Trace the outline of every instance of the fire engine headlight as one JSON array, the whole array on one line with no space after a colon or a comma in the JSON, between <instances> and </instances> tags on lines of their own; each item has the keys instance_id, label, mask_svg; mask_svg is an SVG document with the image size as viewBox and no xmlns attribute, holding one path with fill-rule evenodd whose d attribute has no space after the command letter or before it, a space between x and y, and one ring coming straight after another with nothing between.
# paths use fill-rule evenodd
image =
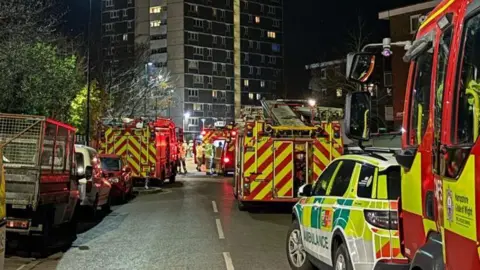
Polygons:
<instances>
[{"instance_id":1,"label":"fire engine headlight","mask_svg":"<svg viewBox=\"0 0 480 270\"><path fill-rule=\"evenodd\" d=\"M119 182L119 178L115 177L111 177L113 178L109 178L109 182L112 183L118 183Z\"/></svg>"},{"instance_id":2,"label":"fire engine headlight","mask_svg":"<svg viewBox=\"0 0 480 270\"><path fill-rule=\"evenodd\" d=\"M230 161L231 160L227 157L224 158L224 163L229 163Z\"/></svg>"}]
</instances>

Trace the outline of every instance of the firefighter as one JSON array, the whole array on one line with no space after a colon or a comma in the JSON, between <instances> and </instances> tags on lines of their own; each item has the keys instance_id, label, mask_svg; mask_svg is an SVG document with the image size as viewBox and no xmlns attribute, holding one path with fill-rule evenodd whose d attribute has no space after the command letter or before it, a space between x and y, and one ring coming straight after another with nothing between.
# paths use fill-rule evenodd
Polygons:
<instances>
[{"instance_id":1,"label":"firefighter","mask_svg":"<svg viewBox=\"0 0 480 270\"><path fill-rule=\"evenodd\" d=\"M210 142L206 142L204 147L205 163L207 170L207 175L211 175L212 173L213 168L214 148L213 144Z\"/></svg>"},{"instance_id":2,"label":"firefighter","mask_svg":"<svg viewBox=\"0 0 480 270\"><path fill-rule=\"evenodd\" d=\"M221 159L223 151L223 146L222 142L219 142L218 146L215 149L215 169L214 173L220 174L221 168Z\"/></svg>"},{"instance_id":3,"label":"firefighter","mask_svg":"<svg viewBox=\"0 0 480 270\"><path fill-rule=\"evenodd\" d=\"M196 147L196 157L197 171L201 172L201 167L203 163L204 148L201 142L199 142Z\"/></svg>"},{"instance_id":4,"label":"firefighter","mask_svg":"<svg viewBox=\"0 0 480 270\"><path fill-rule=\"evenodd\" d=\"M185 162L186 156L186 150L185 143L181 144L179 144L179 160L180 162L179 167L179 172L181 172L182 167L185 174L187 173L186 164L186 160Z\"/></svg>"}]
</instances>

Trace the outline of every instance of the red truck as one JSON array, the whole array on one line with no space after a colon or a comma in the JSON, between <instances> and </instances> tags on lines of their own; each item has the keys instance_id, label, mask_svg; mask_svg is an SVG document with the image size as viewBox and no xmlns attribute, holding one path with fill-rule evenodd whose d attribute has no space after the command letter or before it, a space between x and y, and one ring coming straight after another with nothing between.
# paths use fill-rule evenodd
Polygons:
<instances>
[{"instance_id":1,"label":"red truck","mask_svg":"<svg viewBox=\"0 0 480 270\"><path fill-rule=\"evenodd\" d=\"M32 240L39 240L41 245L48 246L53 239L52 234L62 227L66 229L68 233L75 234L75 224L72 220L79 196L78 183L75 176L76 172L73 160L74 156L75 128L60 122L41 116L35 116L4 114L0 114L0 142L6 144L3 150L3 160L6 173L7 232L11 234L11 240L15 234L37 236Z\"/></svg>"},{"instance_id":2,"label":"red truck","mask_svg":"<svg viewBox=\"0 0 480 270\"><path fill-rule=\"evenodd\" d=\"M162 183L167 178L171 184L175 181L178 163L178 138L183 138L183 130L175 127L173 120L162 118L158 118L154 121L148 122L138 119L127 123L113 124L102 126L97 137L98 143L98 150L100 154L114 154L125 158L131 171L131 175L135 184L144 183L145 179L149 179L158 180Z\"/></svg>"}]
</instances>

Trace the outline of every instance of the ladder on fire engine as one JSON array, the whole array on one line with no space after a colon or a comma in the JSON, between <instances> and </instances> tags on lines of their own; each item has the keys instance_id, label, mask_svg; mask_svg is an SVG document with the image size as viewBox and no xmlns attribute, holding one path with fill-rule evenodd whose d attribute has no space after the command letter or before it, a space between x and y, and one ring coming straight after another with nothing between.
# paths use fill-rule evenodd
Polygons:
<instances>
[{"instance_id":1,"label":"ladder on fire engine","mask_svg":"<svg viewBox=\"0 0 480 270\"><path fill-rule=\"evenodd\" d=\"M263 109L264 107L264 112L267 117L272 119L275 125L295 127L305 127L305 124L299 117L290 107L289 105L282 101L270 100L262 100L261 102Z\"/></svg>"},{"instance_id":2,"label":"ladder on fire engine","mask_svg":"<svg viewBox=\"0 0 480 270\"><path fill-rule=\"evenodd\" d=\"M260 106L254 106L244 105L246 106L242 106L241 111L240 118L236 119L235 122L235 126L240 129L243 129L244 126L247 121L264 120L263 113L263 108Z\"/></svg>"}]
</instances>

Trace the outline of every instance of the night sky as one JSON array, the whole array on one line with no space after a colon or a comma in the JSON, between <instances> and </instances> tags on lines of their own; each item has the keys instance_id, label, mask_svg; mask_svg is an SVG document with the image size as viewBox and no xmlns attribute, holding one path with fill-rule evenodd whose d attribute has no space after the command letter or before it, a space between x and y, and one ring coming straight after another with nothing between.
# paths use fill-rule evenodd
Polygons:
<instances>
[{"instance_id":1,"label":"night sky","mask_svg":"<svg viewBox=\"0 0 480 270\"><path fill-rule=\"evenodd\" d=\"M288 94L290 98L302 98L308 95L307 91L309 74L304 68L306 64L337 59L345 56L348 52L345 47L345 43L348 42L348 32L352 27L357 28L357 19L360 15L366 23L366 31L370 33L370 42L380 42L383 37L388 36L388 21L378 21L378 12L421 2L426 2L426 0L339 0L335 1L315 0L284 0L284 27L285 71ZM70 11L65 18L67 22L66 29L73 35L77 35L85 31L88 17L88 0L62 0L68 5ZM297 96L301 91L304 96Z\"/></svg>"}]
</instances>

